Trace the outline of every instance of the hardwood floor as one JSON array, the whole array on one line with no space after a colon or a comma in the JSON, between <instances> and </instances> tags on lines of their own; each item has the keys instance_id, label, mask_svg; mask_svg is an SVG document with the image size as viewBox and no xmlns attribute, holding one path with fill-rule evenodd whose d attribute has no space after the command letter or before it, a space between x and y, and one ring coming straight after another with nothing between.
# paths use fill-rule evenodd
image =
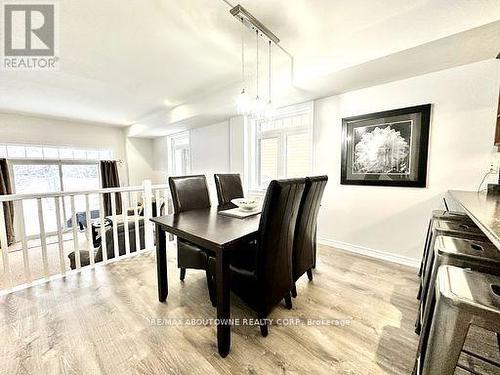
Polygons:
<instances>
[{"instance_id":1,"label":"hardwood floor","mask_svg":"<svg viewBox=\"0 0 500 375\"><path fill-rule=\"evenodd\" d=\"M16 242L8 248L9 256L9 266L11 273L11 285L12 287L26 283L27 281L25 277L23 255L21 242ZM44 273L42 255L42 250L39 239L28 240L28 251L30 264L31 274L34 280L44 278ZM59 249L57 240L57 236L47 236L47 259L49 276L60 274ZM66 271L70 271L70 262L68 256L69 253L73 252L74 247L73 236L71 232L63 234L63 248ZM80 246L80 250L86 250L86 235L82 232L78 232L78 238ZM0 276L0 289L9 288L9 283L7 277L2 273ZM3 269L3 262L0 256L0 269Z\"/></svg>"},{"instance_id":2,"label":"hardwood floor","mask_svg":"<svg viewBox=\"0 0 500 375\"><path fill-rule=\"evenodd\" d=\"M169 253L169 297L165 304L158 303L154 252L149 252L12 294L0 298L0 374L7 374L230 374L307 374L410 374L418 341L413 329L416 307L417 276L414 269L359 256L322 246L313 282L308 282L305 275L298 283L298 298L293 300L293 310L286 310L283 304L272 313L271 319L346 319L348 324L343 326L271 325L268 338L261 337L258 326L239 325L232 328L232 351L226 359L218 356L216 346L215 326L184 326L166 325L168 319L209 319L215 317L215 310L209 301L204 272L188 270L185 283L180 282L173 247ZM232 318L257 318L233 296Z\"/></svg>"}]
</instances>

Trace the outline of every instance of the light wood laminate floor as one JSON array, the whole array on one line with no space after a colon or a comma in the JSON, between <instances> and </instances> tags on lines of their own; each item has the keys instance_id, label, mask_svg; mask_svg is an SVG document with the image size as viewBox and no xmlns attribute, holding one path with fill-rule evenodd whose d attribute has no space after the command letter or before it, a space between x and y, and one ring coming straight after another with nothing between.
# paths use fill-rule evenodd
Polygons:
<instances>
[{"instance_id":1,"label":"light wood laminate floor","mask_svg":"<svg viewBox=\"0 0 500 375\"><path fill-rule=\"evenodd\" d=\"M268 337L262 338L257 326L240 325L232 328L232 348L228 357L223 359L217 354L215 326L182 326L166 325L168 319L213 319L216 311L209 302L204 272L188 270L185 283L179 282L174 249L171 243L169 250L169 296L166 303L159 303L157 299L155 252L148 252L45 284L0 297L0 374L308 374L410 374L417 342L413 327L417 304L415 297L417 290L416 270L340 251L324 246L320 246L314 282L308 282L305 276L298 283L298 298L293 300L293 310L278 306L269 318L276 319L347 319L351 323L344 326L272 325ZM255 318L254 313L246 308L236 297L232 297L232 318ZM164 319L158 322L152 325L152 319Z\"/></svg>"}]
</instances>

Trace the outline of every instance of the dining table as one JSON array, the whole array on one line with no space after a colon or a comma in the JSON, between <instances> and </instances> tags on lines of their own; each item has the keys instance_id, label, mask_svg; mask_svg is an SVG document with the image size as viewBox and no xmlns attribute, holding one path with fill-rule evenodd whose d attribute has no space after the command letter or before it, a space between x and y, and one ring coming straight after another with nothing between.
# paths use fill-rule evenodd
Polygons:
<instances>
[{"instance_id":1,"label":"dining table","mask_svg":"<svg viewBox=\"0 0 500 375\"><path fill-rule=\"evenodd\" d=\"M245 246L240 246L256 239L260 220L260 214L242 218L238 218L223 215L219 212L228 208L226 207L214 206L209 208L192 210L153 218L150 220L155 224L158 297L160 302L165 302L168 296L167 251L166 233L170 233L207 251L215 257L216 265L216 311L217 340L218 352L222 357L226 357L230 351L231 339L230 306L230 280L229 267L230 253L236 251L244 251Z\"/></svg>"}]
</instances>

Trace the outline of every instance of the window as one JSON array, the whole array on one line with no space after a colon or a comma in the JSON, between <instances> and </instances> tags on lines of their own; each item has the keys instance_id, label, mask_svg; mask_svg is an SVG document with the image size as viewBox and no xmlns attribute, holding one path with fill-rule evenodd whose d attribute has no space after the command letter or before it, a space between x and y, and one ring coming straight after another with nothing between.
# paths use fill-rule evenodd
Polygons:
<instances>
[{"instance_id":1,"label":"window","mask_svg":"<svg viewBox=\"0 0 500 375\"><path fill-rule=\"evenodd\" d=\"M95 163L71 161L52 162L31 160L16 160L12 163L15 194L28 193L45 193L63 191L69 191L96 190L100 188L99 171L99 164ZM39 228L37 200L23 200L23 210L25 222L26 236L33 237L39 235ZM56 211L55 201L51 199L43 199L43 214L46 231L51 234L57 230ZM62 203L61 210L64 216L63 225L67 224L71 216L70 198L66 197ZM75 212L82 212L86 210L85 196L76 196L75 201ZM99 197L95 194L90 194L89 199L90 210L99 209Z\"/></svg>"},{"instance_id":2,"label":"window","mask_svg":"<svg viewBox=\"0 0 500 375\"><path fill-rule=\"evenodd\" d=\"M19 159L44 160L90 160L94 161L101 160L111 160L113 157L113 152L109 150L88 149L80 148L61 147L40 145L28 145L6 144L0 144L0 158Z\"/></svg>"},{"instance_id":3,"label":"window","mask_svg":"<svg viewBox=\"0 0 500 375\"><path fill-rule=\"evenodd\" d=\"M271 180L279 178L304 177L310 174L312 169L312 127L313 109L312 102L279 109L271 121L257 121L253 123L254 143L254 160L252 186L258 190L265 189Z\"/></svg>"},{"instance_id":4,"label":"window","mask_svg":"<svg viewBox=\"0 0 500 375\"><path fill-rule=\"evenodd\" d=\"M13 167L13 173L15 189L16 194L31 193L43 193L56 192L61 190L59 171L58 165L40 164L15 164ZM39 234L38 210L37 201L33 199L22 201L25 224L26 236L32 236ZM53 232L57 230L56 217L56 206L53 199L45 199L42 203L44 208L43 215L45 227L47 232Z\"/></svg>"},{"instance_id":5,"label":"window","mask_svg":"<svg viewBox=\"0 0 500 375\"><path fill-rule=\"evenodd\" d=\"M167 142L169 161L169 174L174 176L185 175L189 174L191 169L190 148L190 139L189 132L184 132L167 137Z\"/></svg>"},{"instance_id":6,"label":"window","mask_svg":"<svg viewBox=\"0 0 500 375\"><path fill-rule=\"evenodd\" d=\"M264 138L259 140L260 146L260 185L266 185L273 179L278 178L278 154L279 138L274 137L272 138Z\"/></svg>"},{"instance_id":7,"label":"window","mask_svg":"<svg viewBox=\"0 0 500 375\"><path fill-rule=\"evenodd\" d=\"M61 173L63 191L76 191L95 190L100 189L99 168L98 164L61 164ZM80 195L75 197L75 212L85 212L86 208L86 203L85 196ZM99 194L89 194L89 210L99 210L100 206L99 198ZM71 208L70 197L65 198L64 210L66 221L68 221L71 217Z\"/></svg>"},{"instance_id":8,"label":"window","mask_svg":"<svg viewBox=\"0 0 500 375\"><path fill-rule=\"evenodd\" d=\"M11 159L13 182L16 194L26 193L30 194L69 191L96 190L100 188L99 168L98 160L110 160L114 157L112 150L78 148L38 145L8 144L0 144L0 157ZM23 210L26 228L26 235L30 237L39 236L38 209L36 200L24 200L23 205ZM47 232L52 233L57 230L54 199L42 199L44 222ZM60 206L63 217L63 225L66 225L71 217L70 197L66 197ZM82 212L86 210L85 196L76 196L75 201L75 212ZM90 210L98 210L100 205L97 194L90 194L89 199Z\"/></svg>"}]
</instances>

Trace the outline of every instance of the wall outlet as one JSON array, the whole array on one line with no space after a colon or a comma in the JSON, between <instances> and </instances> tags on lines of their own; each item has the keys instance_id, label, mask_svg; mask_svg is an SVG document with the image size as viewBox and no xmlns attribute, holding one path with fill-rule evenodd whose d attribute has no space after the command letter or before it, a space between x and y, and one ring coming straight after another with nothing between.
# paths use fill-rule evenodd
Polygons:
<instances>
[{"instance_id":1,"label":"wall outlet","mask_svg":"<svg viewBox=\"0 0 500 375\"><path fill-rule=\"evenodd\" d=\"M499 160L493 159L489 161L487 170L488 172L489 173L494 174L498 173L499 163L498 165L498 161Z\"/></svg>"}]
</instances>

